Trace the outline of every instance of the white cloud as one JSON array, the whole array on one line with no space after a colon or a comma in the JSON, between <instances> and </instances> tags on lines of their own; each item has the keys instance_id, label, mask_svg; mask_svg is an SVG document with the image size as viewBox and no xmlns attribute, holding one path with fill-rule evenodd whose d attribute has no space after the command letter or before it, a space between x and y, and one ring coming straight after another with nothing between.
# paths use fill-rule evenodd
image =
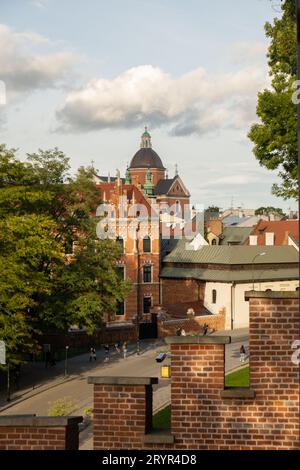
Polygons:
<instances>
[{"instance_id":1,"label":"white cloud","mask_svg":"<svg viewBox=\"0 0 300 470\"><path fill-rule=\"evenodd\" d=\"M65 131L86 131L105 128L125 128L139 126L146 122L153 127L165 124L170 126L171 133L178 135L186 135L194 133L203 134L225 128L243 129L255 118L256 99L257 91L267 84L264 69L254 66L245 68L234 73L211 75L204 69L200 67L175 79L159 68L151 65L144 65L129 69L113 79L100 78L92 80L84 87L69 93L62 108L57 112L57 116L61 123L61 129Z\"/></svg>"},{"instance_id":2,"label":"white cloud","mask_svg":"<svg viewBox=\"0 0 300 470\"><path fill-rule=\"evenodd\" d=\"M5 82L7 94L7 102L9 103L21 94L31 92L37 89L57 87L65 80L73 65L78 59L76 55L67 51L63 52L43 54L38 55L31 52L28 47L42 44L46 44L50 42L48 39L34 32L16 32L7 26L0 23L0 79Z\"/></svg>"}]
</instances>

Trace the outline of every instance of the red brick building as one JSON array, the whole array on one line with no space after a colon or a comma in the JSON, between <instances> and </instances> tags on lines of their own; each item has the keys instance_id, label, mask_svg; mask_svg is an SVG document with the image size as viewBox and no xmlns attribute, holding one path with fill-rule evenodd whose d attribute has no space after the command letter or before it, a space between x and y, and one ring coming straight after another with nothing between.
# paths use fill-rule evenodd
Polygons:
<instances>
[{"instance_id":1,"label":"red brick building","mask_svg":"<svg viewBox=\"0 0 300 470\"><path fill-rule=\"evenodd\" d=\"M165 212L169 212L171 207L171 216L181 222L182 212L185 205L189 207L189 201L190 195L177 172L173 178L166 178L166 170L159 155L152 149L151 136L145 127L145 132L142 134L140 148L134 155L126 172L125 178L121 178L118 172L116 177L94 175L100 192L102 201L110 207L113 213L109 214L101 221L102 227L106 224L113 225L114 232L113 236L123 247L123 256L119 263L120 274L131 281L132 288L127 298L118 308L112 320L126 321L134 319L138 311L140 319L150 316L150 308L161 303L160 269L161 253L161 234L175 230L170 225L160 220ZM182 233L182 227L178 228Z\"/></svg>"}]
</instances>

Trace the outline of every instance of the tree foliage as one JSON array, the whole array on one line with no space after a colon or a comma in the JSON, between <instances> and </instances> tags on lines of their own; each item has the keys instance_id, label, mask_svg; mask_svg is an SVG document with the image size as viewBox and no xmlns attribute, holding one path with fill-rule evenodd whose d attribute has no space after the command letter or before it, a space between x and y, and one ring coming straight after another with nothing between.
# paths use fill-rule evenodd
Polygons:
<instances>
[{"instance_id":1,"label":"tree foliage","mask_svg":"<svg viewBox=\"0 0 300 470\"><path fill-rule=\"evenodd\" d=\"M268 216L272 214L277 214L275 215L283 216L285 215L282 209L280 208L276 208L272 206L268 206L266 207L261 207L255 210L255 215L264 215Z\"/></svg>"},{"instance_id":2,"label":"tree foliage","mask_svg":"<svg viewBox=\"0 0 300 470\"><path fill-rule=\"evenodd\" d=\"M38 333L59 329L65 332L69 326L76 324L91 333L99 323L103 313L115 311L117 303L123 300L129 289L129 284L120 278L115 265L121 255L119 245L110 240L98 240L96 236L96 217L91 217L100 201L97 189L93 181L91 168L80 168L74 178L69 176L69 159L57 149L37 152L29 155L26 163L16 159L15 150L0 145L0 338L6 342L7 352L10 363L17 363L25 352L36 352L37 344L35 340ZM76 249L68 256L64 255L73 245Z\"/></svg>"},{"instance_id":3,"label":"tree foliage","mask_svg":"<svg viewBox=\"0 0 300 470\"><path fill-rule=\"evenodd\" d=\"M261 122L252 125L248 136L254 144L253 152L260 164L270 170L278 169L282 184L273 184L272 193L285 199L292 198L298 198L298 165L297 134L297 111L296 106L292 101L292 96L295 90L294 85L296 78L297 63L296 54L296 12L294 0L282 0L281 5L282 14L281 18L275 18L273 24L266 23L265 28L266 36L271 40L267 55L270 75L272 80L270 89L266 89L258 94L257 114Z\"/></svg>"}]
</instances>

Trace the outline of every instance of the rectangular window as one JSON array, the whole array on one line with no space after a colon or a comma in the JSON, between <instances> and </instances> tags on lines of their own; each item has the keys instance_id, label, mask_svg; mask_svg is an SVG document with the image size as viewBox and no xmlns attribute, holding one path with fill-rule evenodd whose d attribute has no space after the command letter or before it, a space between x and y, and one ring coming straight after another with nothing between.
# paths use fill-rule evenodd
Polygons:
<instances>
[{"instance_id":1,"label":"rectangular window","mask_svg":"<svg viewBox=\"0 0 300 470\"><path fill-rule=\"evenodd\" d=\"M124 266L117 266L117 273L120 279L123 280L124 280L125 276L125 270Z\"/></svg>"},{"instance_id":2,"label":"rectangular window","mask_svg":"<svg viewBox=\"0 0 300 470\"><path fill-rule=\"evenodd\" d=\"M150 313L151 303L151 297L144 297L143 308L144 313Z\"/></svg>"},{"instance_id":3,"label":"rectangular window","mask_svg":"<svg viewBox=\"0 0 300 470\"><path fill-rule=\"evenodd\" d=\"M149 236L145 236L147 237L144 237L143 242L143 252L146 253L150 253L151 251L151 240Z\"/></svg>"},{"instance_id":4,"label":"rectangular window","mask_svg":"<svg viewBox=\"0 0 300 470\"><path fill-rule=\"evenodd\" d=\"M125 310L125 306L124 301L122 302L118 302L116 311L116 315L124 315Z\"/></svg>"},{"instance_id":5,"label":"rectangular window","mask_svg":"<svg viewBox=\"0 0 300 470\"><path fill-rule=\"evenodd\" d=\"M143 282L146 283L151 283L151 265L144 265L143 270Z\"/></svg>"}]
</instances>

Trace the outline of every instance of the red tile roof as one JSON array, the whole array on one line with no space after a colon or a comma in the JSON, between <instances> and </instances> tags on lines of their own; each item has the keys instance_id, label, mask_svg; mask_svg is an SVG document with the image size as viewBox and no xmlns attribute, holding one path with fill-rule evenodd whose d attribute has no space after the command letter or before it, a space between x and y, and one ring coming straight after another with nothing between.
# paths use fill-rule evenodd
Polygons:
<instances>
[{"instance_id":1,"label":"red tile roof","mask_svg":"<svg viewBox=\"0 0 300 470\"><path fill-rule=\"evenodd\" d=\"M257 235L257 245L265 245L266 236L264 235L267 233L274 233L274 245L288 245L288 235L291 235L295 240L299 239L299 220L290 220L270 221L260 220L256 226L253 230L250 235ZM249 237L245 244L249 245Z\"/></svg>"},{"instance_id":2,"label":"red tile roof","mask_svg":"<svg viewBox=\"0 0 300 470\"><path fill-rule=\"evenodd\" d=\"M147 209L149 217L151 213L151 207L149 203L139 188L134 185L130 184L122 184L122 191L120 197L126 195L127 199L132 201L134 195L134 204L143 204ZM104 183L96 184L99 190L102 198L104 198L105 193L105 201L107 202L113 199L117 195L116 182L108 183Z\"/></svg>"}]
</instances>

